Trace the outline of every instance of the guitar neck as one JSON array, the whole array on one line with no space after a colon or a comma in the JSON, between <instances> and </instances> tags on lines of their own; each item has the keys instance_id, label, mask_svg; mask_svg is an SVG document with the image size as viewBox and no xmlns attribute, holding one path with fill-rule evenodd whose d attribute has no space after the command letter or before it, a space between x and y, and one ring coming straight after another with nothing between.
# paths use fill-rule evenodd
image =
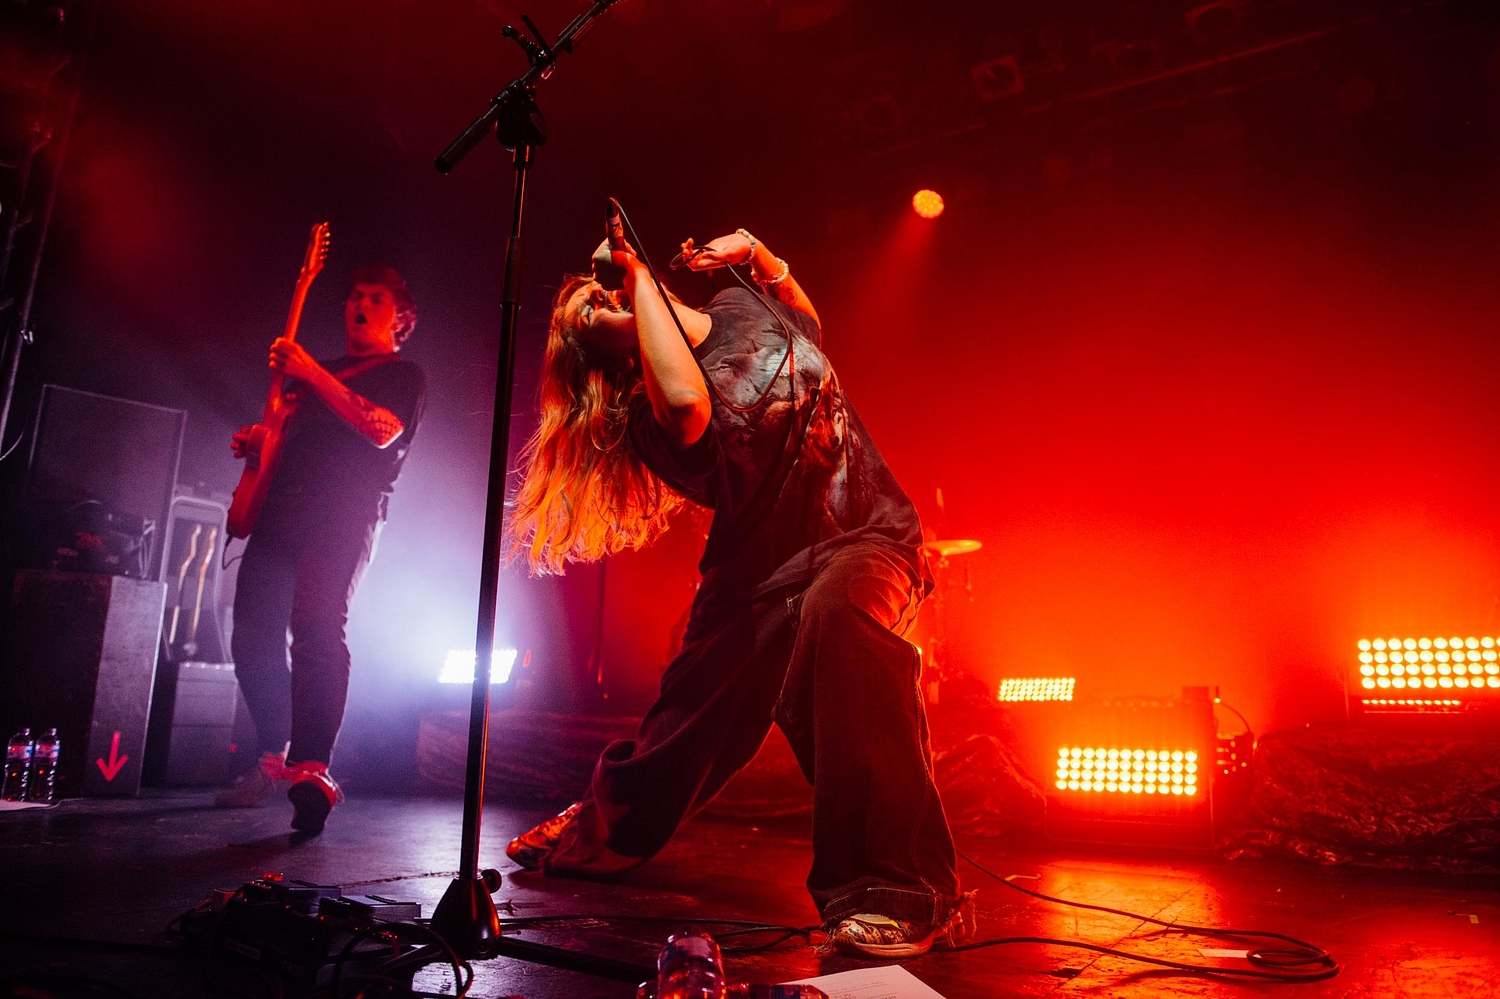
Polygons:
<instances>
[{"instance_id":1,"label":"guitar neck","mask_svg":"<svg viewBox=\"0 0 1500 999\"><path fill-rule=\"evenodd\" d=\"M295 341L299 329L302 312L312 280L311 276L299 276L295 289L286 324L282 335L284 339ZM266 406L267 413L279 402L283 389L285 377L281 371L273 371Z\"/></svg>"}]
</instances>

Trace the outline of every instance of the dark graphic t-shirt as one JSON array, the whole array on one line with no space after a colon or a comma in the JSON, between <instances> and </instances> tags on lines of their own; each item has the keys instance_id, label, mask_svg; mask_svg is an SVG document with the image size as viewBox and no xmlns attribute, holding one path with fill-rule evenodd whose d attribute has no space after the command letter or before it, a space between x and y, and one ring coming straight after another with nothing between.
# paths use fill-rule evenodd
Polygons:
<instances>
[{"instance_id":1,"label":"dark graphic t-shirt","mask_svg":"<svg viewBox=\"0 0 1500 999\"><path fill-rule=\"evenodd\" d=\"M326 406L314 392L302 385L297 409L289 421L284 449L272 485L272 492L297 492L327 498L329 504L353 511L374 510L390 494L412 442L425 405L425 379L419 366L398 356L342 380L350 390L397 415L405 427L401 435L385 449L377 447ZM318 362L334 375L368 359L346 356ZM293 380L287 386L295 391L299 386Z\"/></svg>"},{"instance_id":2,"label":"dark graphic t-shirt","mask_svg":"<svg viewBox=\"0 0 1500 999\"><path fill-rule=\"evenodd\" d=\"M712 418L702 438L684 450L666 439L642 392L632 400L627 427L631 444L644 463L667 484L691 500L714 511L701 568L703 579L695 612L712 616L731 612L773 589L805 583L836 550L865 540L887 546L927 584L919 517L841 390L836 375L819 348L819 327L808 315L739 287L719 292L703 311L712 318L710 333L694 351L710 383ZM794 333L790 357L782 322Z\"/></svg>"}]
</instances>

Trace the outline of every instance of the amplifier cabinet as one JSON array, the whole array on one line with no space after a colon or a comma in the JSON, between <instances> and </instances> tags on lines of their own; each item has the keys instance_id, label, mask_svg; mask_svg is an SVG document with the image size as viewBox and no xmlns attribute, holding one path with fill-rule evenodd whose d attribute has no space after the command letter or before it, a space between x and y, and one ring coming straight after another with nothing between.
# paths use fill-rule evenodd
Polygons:
<instances>
[{"instance_id":1,"label":"amplifier cabinet","mask_svg":"<svg viewBox=\"0 0 1500 999\"><path fill-rule=\"evenodd\" d=\"M233 733L240 698L233 663L167 662L158 666L147 752L146 780L152 784L182 786L209 785L223 782L230 774Z\"/></svg>"},{"instance_id":2,"label":"amplifier cabinet","mask_svg":"<svg viewBox=\"0 0 1500 999\"><path fill-rule=\"evenodd\" d=\"M135 796L139 791L166 588L166 583L116 576L25 569L16 571L0 673L0 730L7 735L24 726L38 732L56 726L61 742L58 772L58 793L70 796Z\"/></svg>"}]
</instances>

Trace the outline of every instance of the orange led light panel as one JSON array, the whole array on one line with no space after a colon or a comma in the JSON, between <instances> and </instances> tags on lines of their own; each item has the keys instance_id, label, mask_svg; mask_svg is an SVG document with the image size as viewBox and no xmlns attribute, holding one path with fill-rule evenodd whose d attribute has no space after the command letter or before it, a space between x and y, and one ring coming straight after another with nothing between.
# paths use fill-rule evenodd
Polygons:
<instances>
[{"instance_id":1,"label":"orange led light panel","mask_svg":"<svg viewBox=\"0 0 1500 999\"><path fill-rule=\"evenodd\" d=\"M1191 797L1198 794L1198 754L1195 750L1065 746L1059 748L1055 774L1055 786L1059 791L1180 796Z\"/></svg>"},{"instance_id":2,"label":"orange led light panel","mask_svg":"<svg viewBox=\"0 0 1500 999\"><path fill-rule=\"evenodd\" d=\"M1377 693L1381 706L1428 706L1428 701L1402 699L1401 695L1415 692L1448 695L1464 692L1489 696L1500 694L1500 640L1493 636L1441 637L1361 639L1358 643L1359 679L1360 689ZM1377 703L1367 698L1365 703Z\"/></svg>"},{"instance_id":3,"label":"orange led light panel","mask_svg":"<svg viewBox=\"0 0 1500 999\"><path fill-rule=\"evenodd\" d=\"M1073 701L1075 677L1056 677L1040 678L1005 678L1001 680L998 691L998 700L1005 702L1028 701Z\"/></svg>"}]
</instances>

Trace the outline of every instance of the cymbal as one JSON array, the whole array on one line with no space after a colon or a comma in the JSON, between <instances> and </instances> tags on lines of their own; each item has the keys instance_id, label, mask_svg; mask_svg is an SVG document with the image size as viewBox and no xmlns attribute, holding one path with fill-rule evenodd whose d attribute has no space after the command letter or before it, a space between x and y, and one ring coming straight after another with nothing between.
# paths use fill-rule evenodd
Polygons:
<instances>
[{"instance_id":1,"label":"cymbal","mask_svg":"<svg viewBox=\"0 0 1500 999\"><path fill-rule=\"evenodd\" d=\"M922 547L931 553L944 558L974 552L982 549L982 541L968 539L947 539L943 540L936 540L924 543Z\"/></svg>"}]
</instances>

